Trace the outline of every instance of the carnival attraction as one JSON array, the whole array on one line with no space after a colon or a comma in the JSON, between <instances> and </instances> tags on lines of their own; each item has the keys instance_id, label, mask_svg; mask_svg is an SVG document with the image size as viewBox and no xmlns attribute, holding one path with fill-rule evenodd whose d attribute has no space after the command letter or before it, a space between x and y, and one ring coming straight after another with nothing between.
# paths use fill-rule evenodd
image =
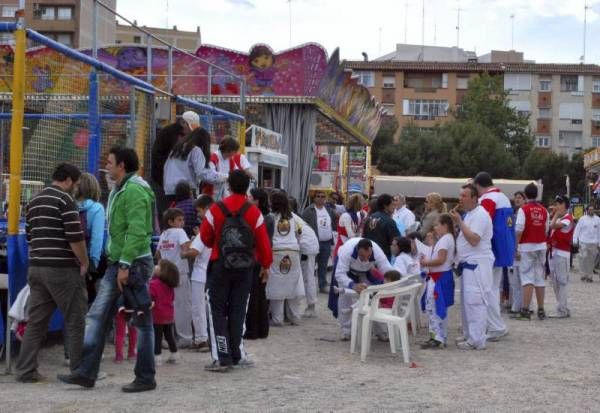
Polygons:
<instances>
[{"instance_id":1,"label":"carnival attraction","mask_svg":"<svg viewBox=\"0 0 600 413\"><path fill-rule=\"evenodd\" d=\"M97 176L107 191L108 186L102 172L109 148L117 143L135 148L142 166L142 174L149 169L151 147L157 130L162 124L175 121L177 116L187 110L192 110L199 114L202 123L213 132L215 137L243 137L245 133L245 119L243 115L175 95L133 74L125 72L92 56L95 52L83 52L71 49L49 38L15 23L0 23L0 32L14 35L14 48L2 45L0 53L0 169L2 176L0 191L4 217L0 222L0 286L7 286L6 310L27 281L28 250L22 217L25 205L34 194L48 183L53 169L58 162L69 162ZM10 371L10 352L11 336L10 325L0 325L0 342L7 342L3 348L7 356L7 371ZM62 317L56 312L49 329L59 331L62 327ZM2 324L5 318L0 316Z\"/></svg>"}]
</instances>

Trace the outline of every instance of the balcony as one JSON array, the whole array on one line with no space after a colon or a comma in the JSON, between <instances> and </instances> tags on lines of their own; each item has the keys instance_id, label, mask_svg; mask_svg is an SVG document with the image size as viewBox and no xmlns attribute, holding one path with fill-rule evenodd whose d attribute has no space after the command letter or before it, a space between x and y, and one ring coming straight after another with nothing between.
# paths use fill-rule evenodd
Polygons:
<instances>
[{"instance_id":1,"label":"balcony","mask_svg":"<svg viewBox=\"0 0 600 413\"><path fill-rule=\"evenodd\" d=\"M445 83L445 76L441 73L435 73L431 74L427 73L409 73L405 73L403 87L412 89L418 93L436 93L438 89L447 87L447 78Z\"/></svg>"},{"instance_id":2,"label":"balcony","mask_svg":"<svg viewBox=\"0 0 600 413\"><path fill-rule=\"evenodd\" d=\"M594 120L592 120L591 123L591 134L592 136L596 136L600 135L600 121Z\"/></svg>"},{"instance_id":3,"label":"balcony","mask_svg":"<svg viewBox=\"0 0 600 413\"><path fill-rule=\"evenodd\" d=\"M538 117L537 124L537 134L542 135L547 135L551 134L551 120L549 119L539 119Z\"/></svg>"},{"instance_id":4,"label":"balcony","mask_svg":"<svg viewBox=\"0 0 600 413\"><path fill-rule=\"evenodd\" d=\"M600 108L600 93L595 92L597 93L592 93L592 108L596 109Z\"/></svg>"}]
</instances>

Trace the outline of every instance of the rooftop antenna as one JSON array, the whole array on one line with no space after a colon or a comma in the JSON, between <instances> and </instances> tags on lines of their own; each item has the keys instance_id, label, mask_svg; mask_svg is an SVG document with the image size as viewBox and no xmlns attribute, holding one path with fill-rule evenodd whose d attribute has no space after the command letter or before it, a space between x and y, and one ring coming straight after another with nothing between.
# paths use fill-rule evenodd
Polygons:
<instances>
[{"instance_id":1,"label":"rooftop antenna","mask_svg":"<svg viewBox=\"0 0 600 413\"><path fill-rule=\"evenodd\" d=\"M378 30L379 37L378 48L378 54L381 55L382 51L382 27L379 27Z\"/></svg>"},{"instance_id":2,"label":"rooftop antenna","mask_svg":"<svg viewBox=\"0 0 600 413\"><path fill-rule=\"evenodd\" d=\"M288 0L289 18L289 46L292 47L292 4L291 0Z\"/></svg>"},{"instance_id":3,"label":"rooftop antenna","mask_svg":"<svg viewBox=\"0 0 600 413\"><path fill-rule=\"evenodd\" d=\"M422 0L422 40L421 61L426 60L424 59L425 45L425 0Z\"/></svg>"},{"instance_id":4,"label":"rooftop antenna","mask_svg":"<svg viewBox=\"0 0 600 413\"><path fill-rule=\"evenodd\" d=\"M460 8L460 0L457 1L458 5L458 6L456 10L457 12L457 16L456 35L456 45L457 49L459 47L460 33L460 14L463 9Z\"/></svg>"},{"instance_id":5,"label":"rooftop antenna","mask_svg":"<svg viewBox=\"0 0 600 413\"><path fill-rule=\"evenodd\" d=\"M515 13L513 13L510 15L511 23L511 50L515 50L514 47L514 27Z\"/></svg>"},{"instance_id":6,"label":"rooftop antenna","mask_svg":"<svg viewBox=\"0 0 600 413\"><path fill-rule=\"evenodd\" d=\"M407 37L408 29L407 31L408 21L408 0L405 0L405 7L404 26L404 44L407 44Z\"/></svg>"},{"instance_id":7,"label":"rooftop antenna","mask_svg":"<svg viewBox=\"0 0 600 413\"><path fill-rule=\"evenodd\" d=\"M581 59L581 63L585 63L586 49L586 44L587 24L587 12L589 8L587 4L587 0L584 0L584 17L583 38L583 53Z\"/></svg>"},{"instance_id":8,"label":"rooftop antenna","mask_svg":"<svg viewBox=\"0 0 600 413\"><path fill-rule=\"evenodd\" d=\"M169 2L170 1L166 0L166 27L168 30L169 26Z\"/></svg>"}]
</instances>

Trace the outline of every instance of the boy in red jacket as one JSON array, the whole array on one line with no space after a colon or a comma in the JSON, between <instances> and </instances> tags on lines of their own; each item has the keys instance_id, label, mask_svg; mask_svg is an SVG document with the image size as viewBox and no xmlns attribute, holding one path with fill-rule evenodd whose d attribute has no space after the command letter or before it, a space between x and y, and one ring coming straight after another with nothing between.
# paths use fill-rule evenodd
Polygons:
<instances>
[{"instance_id":1,"label":"boy in red jacket","mask_svg":"<svg viewBox=\"0 0 600 413\"><path fill-rule=\"evenodd\" d=\"M251 179L242 169L229 172L228 185L232 194L218 203L213 204L205 216L200 229L200 236L204 244L212 249L207 278L207 295L210 311L210 331L213 362L206 366L206 370L222 372L230 370L234 365L250 365L248 359L242 359L241 343L248 299L252 282L253 263L246 269L227 269L220 251L221 237L226 219L225 210L235 217L241 210L243 220L252 230L255 249L254 255L262 267L262 280L266 283L269 268L272 262L272 251L263 216L257 207L249 204L246 195Z\"/></svg>"}]
</instances>

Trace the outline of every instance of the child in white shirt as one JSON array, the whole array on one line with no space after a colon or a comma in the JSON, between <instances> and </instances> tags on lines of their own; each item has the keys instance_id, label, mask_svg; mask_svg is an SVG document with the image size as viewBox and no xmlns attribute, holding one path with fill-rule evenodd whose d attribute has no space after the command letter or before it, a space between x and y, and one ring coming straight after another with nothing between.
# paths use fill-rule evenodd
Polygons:
<instances>
[{"instance_id":1,"label":"child in white shirt","mask_svg":"<svg viewBox=\"0 0 600 413\"><path fill-rule=\"evenodd\" d=\"M401 273L402 278L420 273L420 267L419 263L412 255L412 245L411 240L405 237L396 237L392 242L391 248L392 254L395 257L393 265L394 269Z\"/></svg>"},{"instance_id":2,"label":"child in white shirt","mask_svg":"<svg viewBox=\"0 0 600 413\"><path fill-rule=\"evenodd\" d=\"M177 332L178 346L182 348L190 346L193 338L192 326L191 303L191 290L189 274L189 262L181 254L189 248L190 241L184 229L184 213L181 209L173 208L169 208L164 212L163 217L164 222L168 228L161 234L157 248L156 257L158 260L165 259L170 261L177 266L180 275L179 280L179 286L175 288L175 323Z\"/></svg>"},{"instance_id":3,"label":"child in white shirt","mask_svg":"<svg viewBox=\"0 0 600 413\"><path fill-rule=\"evenodd\" d=\"M199 235L196 235L191 242L190 249L184 253L184 257L194 258L193 270L191 275L192 315L192 320L194 331L194 336L192 344L192 348L200 352L209 352L205 287L206 283L207 271L211 253L211 249L206 246L202 241ZM204 217L206 212L214 202L212 197L208 195L202 195L195 201L194 205L200 222Z\"/></svg>"}]
</instances>

